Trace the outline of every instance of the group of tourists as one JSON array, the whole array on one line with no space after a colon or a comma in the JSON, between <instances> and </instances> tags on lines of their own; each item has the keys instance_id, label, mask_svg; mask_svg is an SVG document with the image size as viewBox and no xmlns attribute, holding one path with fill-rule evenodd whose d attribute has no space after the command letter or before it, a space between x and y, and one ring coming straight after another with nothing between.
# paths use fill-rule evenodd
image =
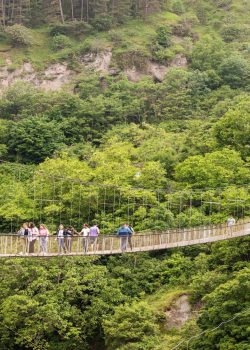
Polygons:
<instances>
[{"instance_id":1,"label":"group of tourists","mask_svg":"<svg viewBox=\"0 0 250 350\"><path fill-rule=\"evenodd\" d=\"M97 239L100 233L97 223L91 226L85 223L82 228L81 232L77 232L72 226L64 227L64 225L60 224L56 233L52 234L57 237L56 238L58 246L58 254L67 253L72 253L72 240L74 236L82 237L82 244L83 252L87 253L89 249L89 246L96 250L97 243ZM39 243L40 251L43 255L47 255L47 250L48 238L51 234L45 224L40 224L38 228L34 223L30 222L28 223L24 223L21 228L18 232L18 235L24 239L23 246L24 254L33 254L35 251L35 245L37 241ZM127 246L129 245L132 251L132 236L134 232L133 228L127 224L124 224L118 229L117 234L120 238L121 250L123 252L127 250Z\"/></svg>"}]
</instances>

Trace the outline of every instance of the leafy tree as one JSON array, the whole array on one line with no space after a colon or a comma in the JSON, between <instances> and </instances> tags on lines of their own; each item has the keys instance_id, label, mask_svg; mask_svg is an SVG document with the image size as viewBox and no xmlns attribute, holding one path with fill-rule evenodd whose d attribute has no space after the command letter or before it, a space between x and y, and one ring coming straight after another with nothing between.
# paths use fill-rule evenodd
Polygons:
<instances>
[{"instance_id":1,"label":"leafy tree","mask_svg":"<svg viewBox=\"0 0 250 350\"><path fill-rule=\"evenodd\" d=\"M63 133L60 130L55 122L49 121L45 118L35 117L28 117L11 126L8 135L8 143L9 151L12 157L16 157L24 162L31 162L38 163L45 159L45 158L53 155L54 151L61 147L61 146L65 140Z\"/></svg>"},{"instance_id":2,"label":"leafy tree","mask_svg":"<svg viewBox=\"0 0 250 350\"><path fill-rule=\"evenodd\" d=\"M230 86L232 88L239 88L246 87L246 88L250 86L250 65L245 59L239 55L234 55L224 59L219 67L219 73L224 82Z\"/></svg>"},{"instance_id":3,"label":"leafy tree","mask_svg":"<svg viewBox=\"0 0 250 350\"><path fill-rule=\"evenodd\" d=\"M250 139L249 138L250 112L248 99L247 95L245 100L244 95L239 103L235 104L233 108L226 113L224 115L213 127L214 134L219 145L223 147L228 146L241 152L242 156L245 158L250 155L249 146Z\"/></svg>"},{"instance_id":4,"label":"leafy tree","mask_svg":"<svg viewBox=\"0 0 250 350\"><path fill-rule=\"evenodd\" d=\"M248 330L249 308L250 305L248 296L250 292L249 277L249 269L245 268L235 274L233 279L219 286L211 293L204 297L204 301L206 302L204 310L198 321L199 326L205 331L204 335L196 340L194 340L191 349L202 349L207 350L213 348L221 349L226 348L231 349L244 350L248 348L249 328ZM212 332L206 332L222 323L223 322L227 322L223 326L219 327ZM227 323L230 319L231 321Z\"/></svg>"},{"instance_id":5,"label":"leafy tree","mask_svg":"<svg viewBox=\"0 0 250 350\"><path fill-rule=\"evenodd\" d=\"M169 36L170 32L170 29L165 27L159 27L156 31L157 37L156 35L156 40L159 45L165 48L171 46L171 41Z\"/></svg>"},{"instance_id":6,"label":"leafy tree","mask_svg":"<svg viewBox=\"0 0 250 350\"><path fill-rule=\"evenodd\" d=\"M206 35L196 43L191 54L191 67L198 69L202 71L212 69L217 70L220 64L226 56L226 52L225 50L223 41L219 38L208 35Z\"/></svg>"},{"instance_id":7,"label":"leafy tree","mask_svg":"<svg viewBox=\"0 0 250 350\"><path fill-rule=\"evenodd\" d=\"M105 319L103 323L107 349L114 350L112 349L136 350L143 349L148 350L153 349L157 341L157 336L159 333L159 328L156 323L156 317L153 312L146 303L141 302L128 305L118 306L116 309L112 319Z\"/></svg>"},{"instance_id":8,"label":"leafy tree","mask_svg":"<svg viewBox=\"0 0 250 350\"><path fill-rule=\"evenodd\" d=\"M234 182L241 183L245 183L249 176L248 172L243 171L244 163L239 154L235 151L227 149L223 149L222 151L217 151L210 153L208 153L203 156L198 155L187 158L185 161L177 165L176 169L175 178L179 181L187 183L193 187L202 188L213 187L211 188L219 187L223 185L227 185Z\"/></svg>"},{"instance_id":9,"label":"leafy tree","mask_svg":"<svg viewBox=\"0 0 250 350\"><path fill-rule=\"evenodd\" d=\"M7 119L18 120L24 117L29 116L32 114L37 114L47 109L49 104L48 99L49 96L44 93L30 84L26 82L18 81L10 86L9 88L4 91L3 95L0 100L0 113L2 119Z\"/></svg>"}]
</instances>

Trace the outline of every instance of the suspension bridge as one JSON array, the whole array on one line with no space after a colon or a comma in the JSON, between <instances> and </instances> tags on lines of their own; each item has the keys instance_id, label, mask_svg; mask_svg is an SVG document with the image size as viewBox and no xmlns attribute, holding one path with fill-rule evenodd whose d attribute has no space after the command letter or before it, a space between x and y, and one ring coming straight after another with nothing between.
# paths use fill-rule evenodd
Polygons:
<instances>
[{"instance_id":1,"label":"suspension bridge","mask_svg":"<svg viewBox=\"0 0 250 350\"><path fill-rule=\"evenodd\" d=\"M131 239L129 237L125 237L128 241L127 253L145 252L188 246L213 242L250 235L250 222L246 222L242 220L231 227L224 225L212 225L187 229L182 229L170 230L163 232L151 232L134 234ZM86 238L79 236L72 237L72 244L71 251L65 254L71 256L94 255L111 255L125 253L121 249L121 237L114 235L100 235L93 245L89 244L87 253L84 248ZM0 236L0 257L29 257L27 256L39 257L44 256L39 245L39 236L33 254L25 253L27 246L27 242L26 238L15 235L9 234ZM46 256L59 256L56 236L49 236L47 239L47 252Z\"/></svg>"},{"instance_id":2,"label":"suspension bridge","mask_svg":"<svg viewBox=\"0 0 250 350\"><path fill-rule=\"evenodd\" d=\"M67 227L81 228L84 223L97 222L102 234L97 239L94 244L87 242L88 248L86 253L84 247L86 243L81 235L75 235L70 243L71 249L67 250L67 255L105 255L121 253L121 238L110 232L116 232L118 227L126 222L133 226L137 232L131 239L127 238L128 252L152 251L212 242L248 235L250 230L250 196L250 185L233 185L219 188L197 189L178 189L164 188L152 189L129 186L116 186L112 184L88 182L83 181L80 173L77 179L62 175L60 166L51 173L45 172L40 169L27 171L24 166L15 163L1 162L0 167L0 172L7 181L0 189L0 257L23 256L42 256L38 236L35 242L34 251L27 253L28 239L18 236L16 233L24 222L45 223L51 232L56 232L58 225L62 223ZM58 255L58 241L56 236L50 235L47 239L47 256L53 256ZM236 224L230 229L226 226L225 221L228 216L236 218ZM223 224L212 225L215 221Z\"/></svg>"}]
</instances>

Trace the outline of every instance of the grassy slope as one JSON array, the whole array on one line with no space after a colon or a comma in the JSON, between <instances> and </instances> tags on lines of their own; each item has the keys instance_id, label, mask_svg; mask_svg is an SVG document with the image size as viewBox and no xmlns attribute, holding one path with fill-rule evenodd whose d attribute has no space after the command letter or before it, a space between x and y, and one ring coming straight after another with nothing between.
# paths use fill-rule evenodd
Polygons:
<instances>
[{"instance_id":1,"label":"grassy slope","mask_svg":"<svg viewBox=\"0 0 250 350\"><path fill-rule=\"evenodd\" d=\"M249 56L249 44L247 39L249 28L249 21L250 3L246 3L241 0L234 0L229 10L216 7L212 1L206 2L199 1L191 5L185 5L189 11L180 16L168 11L165 11L150 17L144 22L141 20L130 20L127 24L111 30L107 32L98 33L76 39L72 38L72 48L62 50L56 53L52 49L52 39L49 35L49 27L44 27L33 30L35 44L31 47L26 49L22 48L16 49L11 47L9 43L4 39L0 39L0 65L6 65L6 58L11 59L13 68L28 60L38 69L42 69L50 63L66 59L72 61L72 53L77 52L83 47L87 46L89 51L99 51L108 47L112 48L114 54L124 53L132 51L142 52L144 54L150 56L150 46L155 35L156 28L160 26L169 26L173 25L186 16L197 15L197 3L207 8L206 13L207 20L202 24L198 22L194 24L192 31L200 37L209 33L220 33L222 23L229 25L236 25L244 29L247 34L241 36L240 40L235 41L228 44L234 50L240 50L245 56ZM185 39L172 37L173 45L170 49L175 53L182 52L186 53L187 49L187 44Z\"/></svg>"}]
</instances>

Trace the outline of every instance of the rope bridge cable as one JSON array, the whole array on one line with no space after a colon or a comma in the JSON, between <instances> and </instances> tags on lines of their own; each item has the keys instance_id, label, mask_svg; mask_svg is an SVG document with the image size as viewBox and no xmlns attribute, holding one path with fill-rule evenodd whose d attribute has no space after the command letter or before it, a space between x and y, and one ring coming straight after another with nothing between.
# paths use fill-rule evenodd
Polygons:
<instances>
[{"instance_id":1,"label":"rope bridge cable","mask_svg":"<svg viewBox=\"0 0 250 350\"><path fill-rule=\"evenodd\" d=\"M102 208L103 210L103 218L105 221L106 215L110 215L109 208L112 213L112 221L115 222L114 217L116 202L119 207L119 212L121 215L121 196L125 202L123 204L123 211L127 206L126 217L129 222L130 218L134 219L135 208L143 206L147 211L151 208L157 208L157 216L159 213L159 206L164 200L164 195L160 201L160 194L164 193L164 189L159 189L155 190L130 187L124 187L107 184L98 184L91 182L84 182L79 179L70 179L66 177L44 174L42 171L34 172L34 197L36 192L40 193L40 198L34 198L39 204L39 215L40 223L44 213L45 203L51 201L53 205L60 200L60 223L62 218L61 212L63 208L62 197L63 193L61 193L60 198L55 199L55 181L57 180L61 185L61 192L62 190L62 183L69 183L71 188L70 201L70 209L66 211L69 221L71 224L74 216L74 221L76 216L72 209L77 210L73 200L76 184L78 184L80 189L87 184L97 189L96 212L97 217L102 214ZM204 193L204 191L196 192L192 189L188 189L169 193L167 197L168 208L176 215L177 215L189 208L189 214L187 210L189 218L189 226L192 226L193 207L195 209L198 193ZM204 197L201 201L200 207L207 204L209 215L211 219L212 211L217 206L221 207L221 203L211 196L206 201ZM47 183L46 179L52 179L53 187L53 199L45 198L43 193L44 191L43 186ZM136 196L128 192L136 189L142 191L142 204L136 201ZM239 205L243 200L239 199L237 195L237 198L231 199L226 199L227 202L235 203L237 214L239 213ZM111 188L115 191L120 192L120 197L118 201L116 201L116 196L107 196L107 192L110 192ZM153 201L148 200L148 196L147 192L154 192L157 203L155 205ZM18 178L20 182L20 168L14 169L15 171L18 170ZM40 178L40 191L36 190L35 186L39 186L39 176ZM242 203L241 212L241 216L244 212L244 207ZM175 198L173 193L177 193L177 197ZM79 204L79 211L82 204ZM51 221L54 222L54 216ZM104 188L104 192L100 190ZM180 228L180 220L178 224ZM79 213L77 218L80 218ZM78 198L79 202L82 200ZM124 192L125 189L127 193ZM125 219L121 217L120 219Z\"/></svg>"},{"instance_id":2,"label":"rope bridge cable","mask_svg":"<svg viewBox=\"0 0 250 350\"><path fill-rule=\"evenodd\" d=\"M192 246L190 245L201 244L239 237L248 236L250 233L250 222L244 222L243 220L235 225L232 230L225 225L198 227L190 229L180 230L174 230L143 232L132 236L133 249L129 252L153 251L169 249L177 247ZM122 254L120 237L116 235L100 235L97 239L95 250L86 252L80 249L82 237L77 235L72 238L72 253L68 254L69 255L77 256L86 255L103 255ZM24 257L22 247L24 242L24 239L18 235L4 234L6 235L0 235L0 257ZM47 256L58 256L58 248L55 236L51 235L48 239L48 247ZM39 244L36 244L36 250L34 254L26 255L29 256L41 256L41 253L39 249Z\"/></svg>"},{"instance_id":3,"label":"rope bridge cable","mask_svg":"<svg viewBox=\"0 0 250 350\"><path fill-rule=\"evenodd\" d=\"M186 343L187 347L187 350L189 350L189 346L190 342L194 339L196 339L203 335L207 333L211 333L218 329L225 324L232 322L232 321L246 313L250 312L250 308L246 308L248 309L244 309L243 311L236 314L231 318L221 322L219 325L211 329L205 330L198 334L189 338L190 339L185 339L178 343L177 345L170 349L171 350L175 350L179 348L182 344Z\"/></svg>"},{"instance_id":4,"label":"rope bridge cable","mask_svg":"<svg viewBox=\"0 0 250 350\"><path fill-rule=\"evenodd\" d=\"M152 192L160 191L164 192L173 193L185 191L189 191L199 193L205 192L211 190L216 190L230 188L230 187L245 188L243 187L249 188L250 184L248 183L244 183L246 184L232 184L223 186L213 187L204 187L203 189L199 188L186 188L174 189L171 187L159 188L151 189L140 187L135 187L131 186L130 189L139 190L146 190ZM52 177L54 176L55 178L69 181L81 183L84 185L91 185L99 187L110 187L119 189L124 187L112 184L104 184L92 182L85 182L79 179L70 179L66 177L52 175L49 175L40 170L39 169L39 174L41 174L48 178ZM24 169L26 169L26 165L19 163L13 163L3 160L0 159L0 164L8 164L12 166L20 167ZM35 169L32 171L35 173Z\"/></svg>"}]
</instances>

